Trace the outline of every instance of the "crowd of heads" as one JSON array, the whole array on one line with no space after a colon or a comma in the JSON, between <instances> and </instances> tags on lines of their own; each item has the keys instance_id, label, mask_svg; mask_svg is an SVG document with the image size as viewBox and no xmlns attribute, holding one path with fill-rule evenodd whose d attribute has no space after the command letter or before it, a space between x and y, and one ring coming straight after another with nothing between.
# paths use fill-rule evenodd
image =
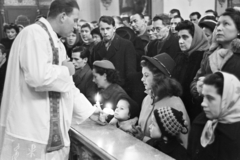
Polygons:
<instances>
[{"instance_id":1,"label":"crowd of heads","mask_svg":"<svg viewBox=\"0 0 240 160\"><path fill-rule=\"evenodd\" d=\"M150 41L159 40L160 42L166 39L170 35L177 35L180 49L183 53L187 52L191 54L192 50L206 51L212 43L216 43L223 46L228 45L232 40L240 38L240 12L232 8L227 10L220 16L213 10L206 10L204 17L198 11L190 13L188 21L183 19L178 9L173 9L167 14L161 14L151 17L140 13L136 13L130 16L125 17L117 16L101 16L98 21L88 22L82 19L78 20L78 12L79 8L76 1L71 1L68 8L61 0L55 0L52 4L48 15L48 19L58 19L59 23L58 32L59 36L63 38L67 46L72 48L70 57L76 69L82 69L89 61L91 53L89 49L83 46L75 45L81 41L86 44L93 43L95 47L99 42L103 41L105 45L109 44L118 30L120 34L121 28L126 27L130 28L136 35L143 35L146 31ZM174 96L179 97L183 94L183 90L181 84L171 76L176 63L166 52L152 57L146 56L142 56L141 66L142 68L142 81L146 91L150 93L154 101L158 101L166 97L170 97ZM170 139L177 136L181 133L186 134L190 130L187 126L182 112L167 106L153 111L152 122L150 126L150 134L151 138L165 138ZM206 111L206 117L210 119L217 119L223 112L222 103L226 88L225 83L225 73L217 72L216 73L206 76L203 82L202 94L203 98L202 106L204 111ZM108 60L95 61L92 65L93 82L100 88L106 89L109 84L121 84L122 82L118 72L113 63ZM124 97L117 104L115 112L115 118L121 121L127 120L134 117L133 106L135 105L129 97ZM13 40L24 27L15 24L6 24L3 29L8 39ZM0 43L1 58L4 54L6 48ZM214 104L209 97L217 101ZM40 17L35 20L38 21Z\"/></svg>"}]
</instances>

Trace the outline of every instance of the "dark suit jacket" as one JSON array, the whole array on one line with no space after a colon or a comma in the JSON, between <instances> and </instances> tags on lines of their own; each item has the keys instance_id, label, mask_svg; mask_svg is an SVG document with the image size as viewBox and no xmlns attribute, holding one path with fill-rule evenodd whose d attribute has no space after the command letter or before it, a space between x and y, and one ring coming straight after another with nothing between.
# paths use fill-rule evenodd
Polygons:
<instances>
[{"instance_id":1,"label":"dark suit jacket","mask_svg":"<svg viewBox=\"0 0 240 160\"><path fill-rule=\"evenodd\" d=\"M103 41L98 43L94 48L93 51L93 62L97 60L101 60L106 59L112 62L117 70L118 70L123 81L126 81L127 77L133 73L137 72L136 71L136 52L132 43L128 40L122 38L116 34L110 45L109 49L107 51Z\"/></svg>"},{"instance_id":2,"label":"dark suit jacket","mask_svg":"<svg viewBox=\"0 0 240 160\"><path fill-rule=\"evenodd\" d=\"M95 101L94 99L97 92L97 88L95 84L92 80L93 80L93 77L91 69L87 63L82 70L77 70L73 76L73 80L75 84L75 86L79 89L82 94L84 94L87 99L93 104L95 103Z\"/></svg>"},{"instance_id":3,"label":"dark suit jacket","mask_svg":"<svg viewBox=\"0 0 240 160\"><path fill-rule=\"evenodd\" d=\"M177 38L174 34L170 34L170 32L168 36L165 40L161 41L158 40L158 39L151 42L150 42L148 46L146 55L152 57L159 54L163 53L167 53L168 54L175 60L176 57L179 52L181 52L178 41L178 36Z\"/></svg>"}]
</instances>

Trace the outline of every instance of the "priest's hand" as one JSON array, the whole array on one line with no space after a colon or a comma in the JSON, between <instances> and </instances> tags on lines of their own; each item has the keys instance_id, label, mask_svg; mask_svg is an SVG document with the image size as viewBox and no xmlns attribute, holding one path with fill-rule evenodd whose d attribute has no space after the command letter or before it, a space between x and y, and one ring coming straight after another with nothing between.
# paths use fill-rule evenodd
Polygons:
<instances>
[{"instance_id":1,"label":"priest's hand","mask_svg":"<svg viewBox=\"0 0 240 160\"><path fill-rule=\"evenodd\" d=\"M62 65L67 67L71 76L72 75L75 73L75 68L72 62L68 59L66 59L66 60L62 62Z\"/></svg>"}]
</instances>

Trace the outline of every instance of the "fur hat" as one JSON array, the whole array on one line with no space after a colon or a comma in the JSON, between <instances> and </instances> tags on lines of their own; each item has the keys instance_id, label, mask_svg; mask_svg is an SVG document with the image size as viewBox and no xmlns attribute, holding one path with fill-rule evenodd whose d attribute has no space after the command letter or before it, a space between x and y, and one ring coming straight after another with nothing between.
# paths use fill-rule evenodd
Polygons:
<instances>
[{"instance_id":1,"label":"fur hat","mask_svg":"<svg viewBox=\"0 0 240 160\"><path fill-rule=\"evenodd\" d=\"M188 133L188 129L186 125L187 125L187 121L183 119L183 114L182 112L170 107L161 107L161 108L154 110L154 115L161 131L163 136L172 137L173 137L181 133L185 134Z\"/></svg>"}]
</instances>

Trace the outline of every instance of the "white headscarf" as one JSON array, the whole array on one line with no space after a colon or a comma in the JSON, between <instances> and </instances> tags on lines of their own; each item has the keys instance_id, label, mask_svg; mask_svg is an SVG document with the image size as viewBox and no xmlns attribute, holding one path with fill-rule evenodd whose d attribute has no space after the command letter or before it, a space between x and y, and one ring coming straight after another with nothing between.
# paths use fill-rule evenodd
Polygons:
<instances>
[{"instance_id":1,"label":"white headscarf","mask_svg":"<svg viewBox=\"0 0 240 160\"><path fill-rule=\"evenodd\" d=\"M201 145L204 147L214 142L214 138L215 138L214 134L215 128L216 128L218 123L230 124L232 123L239 122L240 120L240 82L234 75L222 72L220 72L223 76L224 79L222 100L221 105L221 110L219 115L216 119L208 120L203 130L201 137Z\"/></svg>"}]
</instances>

